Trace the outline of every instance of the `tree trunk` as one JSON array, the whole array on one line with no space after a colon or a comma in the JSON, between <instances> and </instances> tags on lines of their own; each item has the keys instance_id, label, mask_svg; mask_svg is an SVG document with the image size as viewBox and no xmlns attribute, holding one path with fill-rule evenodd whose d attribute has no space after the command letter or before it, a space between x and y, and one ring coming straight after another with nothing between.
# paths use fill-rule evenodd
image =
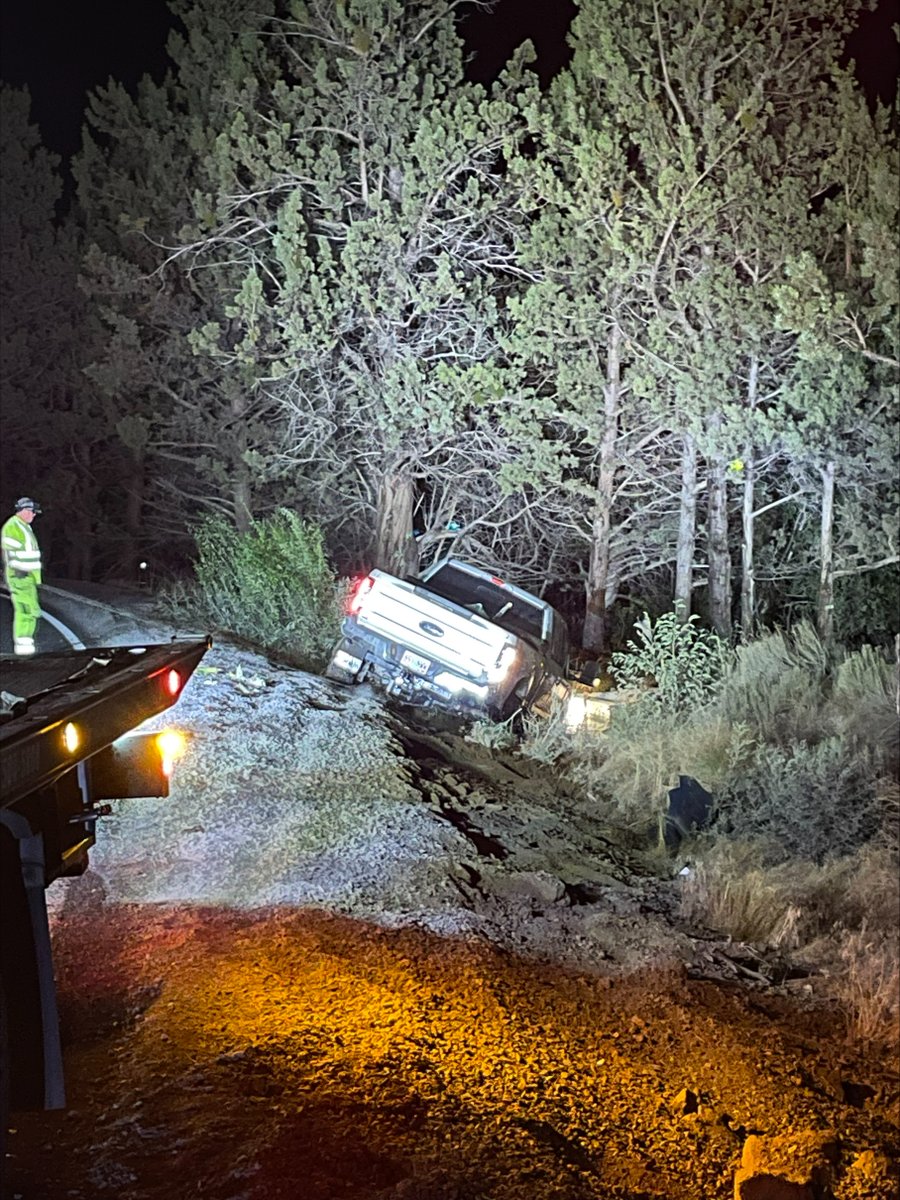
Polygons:
<instances>
[{"instance_id":1,"label":"tree trunk","mask_svg":"<svg viewBox=\"0 0 900 1200\"><path fill-rule=\"evenodd\" d=\"M697 454L696 441L691 433L685 433L683 439L681 465L681 489L679 523L676 556L676 572L674 602L675 611L680 621L687 622L691 614L694 556L696 536Z\"/></svg>"},{"instance_id":2,"label":"tree trunk","mask_svg":"<svg viewBox=\"0 0 900 1200\"><path fill-rule=\"evenodd\" d=\"M250 529L252 522L252 492L250 470L245 458L247 447L247 437L245 420L247 405L243 391L238 390L232 394L230 404L232 437L229 450L231 481L231 500L235 529L240 533L245 533Z\"/></svg>"},{"instance_id":3,"label":"tree trunk","mask_svg":"<svg viewBox=\"0 0 900 1200\"><path fill-rule=\"evenodd\" d=\"M823 488L821 512L820 555L820 575L817 612L817 626L820 638L827 645L833 639L834 595L833 535L833 523L835 480L835 462L829 460L821 470Z\"/></svg>"},{"instance_id":4,"label":"tree trunk","mask_svg":"<svg viewBox=\"0 0 900 1200\"><path fill-rule=\"evenodd\" d=\"M741 638L745 643L752 640L755 628L755 574L754 551L754 500L755 470L752 458L752 448L746 447L743 468L742 527Z\"/></svg>"},{"instance_id":5,"label":"tree trunk","mask_svg":"<svg viewBox=\"0 0 900 1200\"><path fill-rule=\"evenodd\" d=\"M749 442L745 448L743 464L744 476L742 503L742 565L741 588L741 630L743 642L752 640L755 624L754 504L755 474L753 447ZM747 406L752 418L757 403L759 368L758 354L754 353L750 356L747 392Z\"/></svg>"},{"instance_id":6,"label":"tree trunk","mask_svg":"<svg viewBox=\"0 0 900 1200\"><path fill-rule=\"evenodd\" d=\"M728 537L727 494L726 465L718 449L714 449L708 468L708 577L710 622L716 632L722 637L730 640L732 632L731 609L732 598L731 579L731 562ZM721 414L715 413L710 421L710 428L717 433L721 427Z\"/></svg>"},{"instance_id":7,"label":"tree trunk","mask_svg":"<svg viewBox=\"0 0 900 1200\"><path fill-rule=\"evenodd\" d=\"M374 566L401 576L417 574L418 569L418 548L413 533L413 514L415 495L413 479L403 470L386 471L379 482L377 500Z\"/></svg>"},{"instance_id":8,"label":"tree trunk","mask_svg":"<svg viewBox=\"0 0 900 1200\"><path fill-rule=\"evenodd\" d=\"M608 335L606 383L604 390L604 424L600 447L600 454L586 591L586 606L582 642L583 647L589 654L604 654L609 652L608 590L610 579L610 538L615 475L615 454L621 395L621 368L620 351L622 336L619 326L614 322Z\"/></svg>"},{"instance_id":9,"label":"tree trunk","mask_svg":"<svg viewBox=\"0 0 900 1200\"><path fill-rule=\"evenodd\" d=\"M122 565L123 577L131 581L136 581L140 574L138 566L141 554L141 543L143 535L143 519L146 466L144 451L132 451L132 470L126 485L127 493L125 519L127 539L126 549Z\"/></svg>"},{"instance_id":10,"label":"tree trunk","mask_svg":"<svg viewBox=\"0 0 900 1200\"><path fill-rule=\"evenodd\" d=\"M232 502L235 527L238 532L245 533L249 530L252 522L251 499L251 491L248 471L244 463L244 469L238 472L232 483Z\"/></svg>"}]
</instances>

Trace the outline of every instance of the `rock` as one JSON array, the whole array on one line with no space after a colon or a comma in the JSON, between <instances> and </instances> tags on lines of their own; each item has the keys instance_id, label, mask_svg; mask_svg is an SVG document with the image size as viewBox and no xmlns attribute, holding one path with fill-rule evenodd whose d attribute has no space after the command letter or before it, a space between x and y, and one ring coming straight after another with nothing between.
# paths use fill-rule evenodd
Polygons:
<instances>
[{"instance_id":1,"label":"rock","mask_svg":"<svg viewBox=\"0 0 900 1200\"><path fill-rule=\"evenodd\" d=\"M838 1158L839 1143L831 1131L802 1131L771 1138L764 1138L754 1135L749 1136L744 1144L741 1167L736 1173L734 1183L734 1200L813 1200L832 1184L834 1165Z\"/></svg>"},{"instance_id":2,"label":"rock","mask_svg":"<svg viewBox=\"0 0 900 1200\"><path fill-rule=\"evenodd\" d=\"M544 871L525 871L508 874L491 874L489 878L485 877L483 883L496 895L509 898L522 897L537 901L543 904L556 904L566 899L566 887L559 878Z\"/></svg>"},{"instance_id":3,"label":"rock","mask_svg":"<svg viewBox=\"0 0 900 1200\"><path fill-rule=\"evenodd\" d=\"M683 1088L676 1096L674 1100L674 1106L675 1110L678 1115L686 1115L696 1113L699 1107L699 1101L697 1095L687 1088Z\"/></svg>"},{"instance_id":4,"label":"rock","mask_svg":"<svg viewBox=\"0 0 900 1200\"><path fill-rule=\"evenodd\" d=\"M471 789L466 783L454 776L448 773L443 776L441 781L444 787L452 794L462 799L467 797Z\"/></svg>"},{"instance_id":5,"label":"rock","mask_svg":"<svg viewBox=\"0 0 900 1200\"><path fill-rule=\"evenodd\" d=\"M842 1194L853 1200L893 1200L898 1194L898 1183L900 1183L900 1165L890 1160L886 1154L872 1149L866 1149L859 1153L852 1162L842 1182L843 1186Z\"/></svg>"}]
</instances>

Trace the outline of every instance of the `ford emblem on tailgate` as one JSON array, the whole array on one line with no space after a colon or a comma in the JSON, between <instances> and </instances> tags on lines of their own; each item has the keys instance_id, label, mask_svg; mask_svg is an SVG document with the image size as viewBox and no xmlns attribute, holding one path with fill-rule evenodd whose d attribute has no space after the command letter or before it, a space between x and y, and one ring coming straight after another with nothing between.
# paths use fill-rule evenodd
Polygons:
<instances>
[{"instance_id":1,"label":"ford emblem on tailgate","mask_svg":"<svg viewBox=\"0 0 900 1200\"><path fill-rule=\"evenodd\" d=\"M419 628L423 631L435 637L441 637L445 634L443 628L435 623L426 620L419 623Z\"/></svg>"}]
</instances>

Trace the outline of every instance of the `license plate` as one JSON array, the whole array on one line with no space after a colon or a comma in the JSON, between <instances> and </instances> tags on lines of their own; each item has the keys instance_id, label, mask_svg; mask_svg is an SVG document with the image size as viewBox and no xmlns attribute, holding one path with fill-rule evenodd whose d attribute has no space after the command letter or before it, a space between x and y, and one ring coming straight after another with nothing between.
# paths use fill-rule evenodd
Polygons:
<instances>
[{"instance_id":1,"label":"license plate","mask_svg":"<svg viewBox=\"0 0 900 1200\"><path fill-rule=\"evenodd\" d=\"M415 673L423 676L427 674L431 665L430 660L425 659L409 651L404 651L400 659L400 665L405 668Z\"/></svg>"}]
</instances>

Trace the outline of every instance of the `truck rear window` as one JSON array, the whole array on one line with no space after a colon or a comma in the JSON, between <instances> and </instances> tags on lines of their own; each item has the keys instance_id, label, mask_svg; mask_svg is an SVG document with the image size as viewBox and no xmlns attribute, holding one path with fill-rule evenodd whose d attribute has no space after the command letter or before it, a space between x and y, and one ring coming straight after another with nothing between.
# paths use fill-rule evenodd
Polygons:
<instances>
[{"instance_id":1,"label":"truck rear window","mask_svg":"<svg viewBox=\"0 0 900 1200\"><path fill-rule=\"evenodd\" d=\"M530 604L501 586L462 570L450 564L445 564L423 584L428 590L487 619L513 634L540 643L543 625L543 608L536 604Z\"/></svg>"}]
</instances>

